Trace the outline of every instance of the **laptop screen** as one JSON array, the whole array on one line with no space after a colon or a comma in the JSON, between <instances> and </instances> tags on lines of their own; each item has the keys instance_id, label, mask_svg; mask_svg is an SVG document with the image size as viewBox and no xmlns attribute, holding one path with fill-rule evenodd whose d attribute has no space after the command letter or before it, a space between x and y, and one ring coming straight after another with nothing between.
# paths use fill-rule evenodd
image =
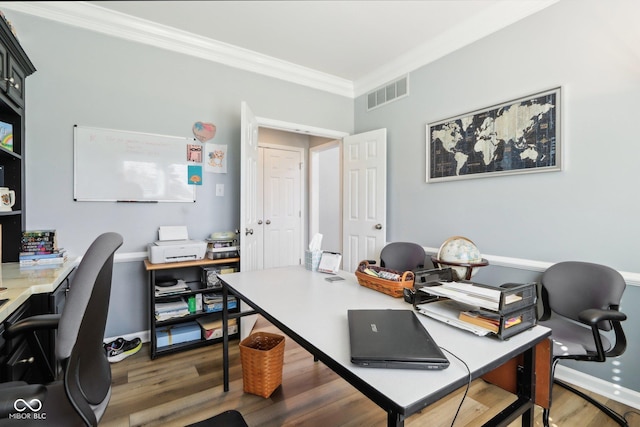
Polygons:
<instances>
[{"instance_id":1,"label":"laptop screen","mask_svg":"<svg viewBox=\"0 0 640 427\"><path fill-rule=\"evenodd\" d=\"M348 317L352 363L366 367L413 369L443 369L449 366L449 361L416 316L412 310L400 310L373 309L369 310L348 310Z\"/></svg>"}]
</instances>

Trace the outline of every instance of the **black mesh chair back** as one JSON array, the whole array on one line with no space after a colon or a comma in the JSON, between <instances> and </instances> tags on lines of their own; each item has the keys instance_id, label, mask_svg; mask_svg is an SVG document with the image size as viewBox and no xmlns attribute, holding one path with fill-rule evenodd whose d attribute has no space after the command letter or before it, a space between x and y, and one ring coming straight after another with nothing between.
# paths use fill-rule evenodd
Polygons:
<instances>
[{"instance_id":1,"label":"black mesh chair back","mask_svg":"<svg viewBox=\"0 0 640 427\"><path fill-rule=\"evenodd\" d=\"M70 285L70 290L60 319L56 344L56 357L65 363L64 374L65 389L71 403L81 416L90 424L95 424L106 408L111 391L111 369L104 350L103 343L111 289L113 265L113 259L115 252L123 243L122 237L116 233L106 233L99 236L91 245L85 254Z\"/></svg>"},{"instance_id":2,"label":"black mesh chair back","mask_svg":"<svg viewBox=\"0 0 640 427\"><path fill-rule=\"evenodd\" d=\"M31 333L35 330L57 330L55 354L62 369L62 379L42 384L28 384L22 381L0 383L0 426L15 425L15 421L10 415L15 412L14 403L18 399L28 402L39 402L38 415L46 414L46 420L34 418L20 419L19 424L25 426L96 426L104 413L111 396L111 370L103 344L110 297L114 254L124 241L118 233L105 233L97 237L85 253L73 276L61 315L51 314L36 315L22 319L9 327L5 332L12 335Z\"/></svg>"}]
</instances>

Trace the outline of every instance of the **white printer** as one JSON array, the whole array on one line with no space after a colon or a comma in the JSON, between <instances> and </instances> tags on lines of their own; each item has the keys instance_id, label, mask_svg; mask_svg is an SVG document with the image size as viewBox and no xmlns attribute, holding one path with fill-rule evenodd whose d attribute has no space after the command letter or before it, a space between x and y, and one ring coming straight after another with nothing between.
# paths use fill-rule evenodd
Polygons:
<instances>
[{"instance_id":1,"label":"white printer","mask_svg":"<svg viewBox=\"0 0 640 427\"><path fill-rule=\"evenodd\" d=\"M159 240L148 245L148 254L149 262L153 264L189 261L199 260L204 259L208 244L204 241L189 240L186 226L161 226L159 229Z\"/></svg>"}]
</instances>

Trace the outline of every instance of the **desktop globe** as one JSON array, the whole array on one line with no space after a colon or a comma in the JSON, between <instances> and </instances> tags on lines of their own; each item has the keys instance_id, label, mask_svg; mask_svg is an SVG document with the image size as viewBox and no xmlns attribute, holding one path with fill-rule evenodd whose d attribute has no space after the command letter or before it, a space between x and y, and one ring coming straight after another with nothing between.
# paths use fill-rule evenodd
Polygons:
<instances>
[{"instance_id":1,"label":"desktop globe","mask_svg":"<svg viewBox=\"0 0 640 427\"><path fill-rule=\"evenodd\" d=\"M457 277L457 280L470 280L477 272L478 268L490 264L481 255L480 251L470 239L460 236L454 236L447 239L440 247L437 255L432 257L432 261L441 268L450 267Z\"/></svg>"}]
</instances>

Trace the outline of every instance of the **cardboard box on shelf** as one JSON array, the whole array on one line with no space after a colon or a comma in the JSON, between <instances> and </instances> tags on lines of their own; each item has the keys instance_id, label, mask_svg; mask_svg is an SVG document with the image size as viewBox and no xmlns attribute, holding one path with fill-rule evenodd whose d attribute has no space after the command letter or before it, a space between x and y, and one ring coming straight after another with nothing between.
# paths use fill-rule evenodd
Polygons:
<instances>
[{"instance_id":1,"label":"cardboard box on shelf","mask_svg":"<svg viewBox=\"0 0 640 427\"><path fill-rule=\"evenodd\" d=\"M218 338L222 338L222 320L217 316L205 316L196 320L200 325L202 333L202 339L208 340ZM230 334L234 334L238 332L237 319L229 319L228 332Z\"/></svg>"},{"instance_id":2,"label":"cardboard box on shelf","mask_svg":"<svg viewBox=\"0 0 640 427\"><path fill-rule=\"evenodd\" d=\"M192 341L201 340L201 334L198 322L190 322L186 323L167 326L157 329L156 334L158 348Z\"/></svg>"}]
</instances>

